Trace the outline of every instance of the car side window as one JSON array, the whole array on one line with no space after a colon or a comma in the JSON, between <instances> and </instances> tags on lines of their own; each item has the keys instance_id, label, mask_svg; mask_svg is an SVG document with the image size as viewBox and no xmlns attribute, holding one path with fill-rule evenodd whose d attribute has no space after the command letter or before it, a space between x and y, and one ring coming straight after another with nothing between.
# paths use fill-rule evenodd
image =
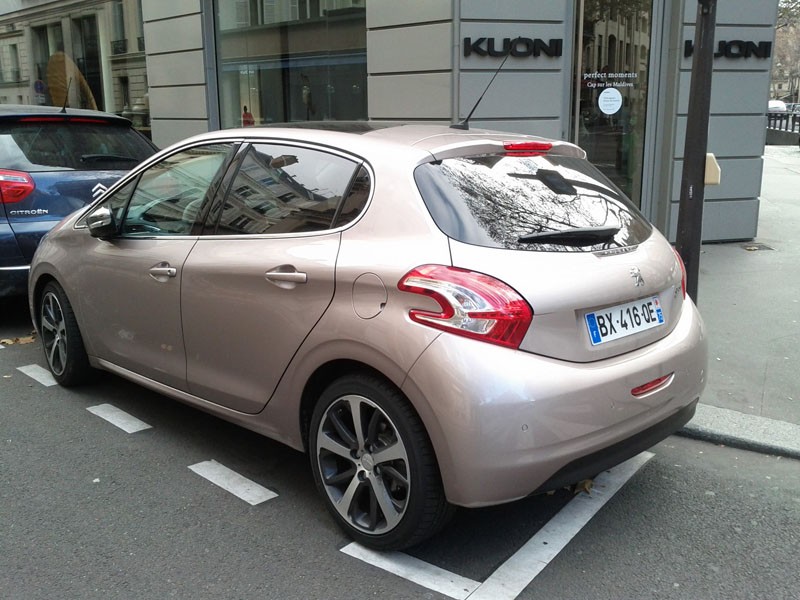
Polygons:
<instances>
[{"instance_id":1,"label":"car side window","mask_svg":"<svg viewBox=\"0 0 800 600\"><path fill-rule=\"evenodd\" d=\"M354 220L363 210L370 196L371 184L371 179L369 173L365 167L361 166L346 196L334 223L334 227L338 227L346 224Z\"/></svg>"},{"instance_id":2,"label":"car side window","mask_svg":"<svg viewBox=\"0 0 800 600\"><path fill-rule=\"evenodd\" d=\"M248 151L229 190L216 233L220 235L312 232L331 229L337 210L358 166L355 161L322 151L298 147L267 144L254 144Z\"/></svg>"},{"instance_id":3,"label":"car side window","mask_svg":"<svg viewBox=\"0 0 800 600\"><path fill-rule=\"evenodd\" d=\"M121 229L122 236L144 237L168 235L185 235L190 234L206 198L212 194L221 169L232 149L232 144L215 144L195 147L176 153L153 165L143 172L131 197Z\"/></svg>"},{"instance_id":4,"label":"car side window","mask_svg":"<svg viewBox=\"0 0 800 600\"><path fill-rule=\"evenodd\" d=\"M116 223L121 223L128 202L135 188L137 179L133 179L119 188L108 198L102 203L109 208Z\"/></svg>"}]
</instances>

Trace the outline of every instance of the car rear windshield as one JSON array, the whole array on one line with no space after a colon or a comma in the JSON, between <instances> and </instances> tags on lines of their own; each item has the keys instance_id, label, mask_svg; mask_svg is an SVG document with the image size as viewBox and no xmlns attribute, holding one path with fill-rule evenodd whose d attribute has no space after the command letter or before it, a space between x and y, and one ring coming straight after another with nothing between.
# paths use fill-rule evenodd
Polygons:
<instances>
[{"instance_id":1,"label":"car rear windshield","mask_svg":"<svg viewBox=\"0 0 800 600\"><path fill-rule=\"evenodd\" d=\"M42 121L27 122L0 122L0 164L5 168L30 172L60 170L128 170L156 151L143 136L130 127L113 124L69 121Z\"/></svg>"},{"instance_id":2,"label":"car rear windshield","mask_svg":"<svg viewBox=\"0 0 800 600\"><path fill-rule=\"evenodd\" d=\"M427 207L438 227L449 237L469 244L499 248L542 251L595 251L637 245L650 236L651 226L629 199L597 169L584 159L551 154L536 156L510 156L503 153L447 159L421 165L415 171L415 180Z\"/></svg>"}]
</instances>

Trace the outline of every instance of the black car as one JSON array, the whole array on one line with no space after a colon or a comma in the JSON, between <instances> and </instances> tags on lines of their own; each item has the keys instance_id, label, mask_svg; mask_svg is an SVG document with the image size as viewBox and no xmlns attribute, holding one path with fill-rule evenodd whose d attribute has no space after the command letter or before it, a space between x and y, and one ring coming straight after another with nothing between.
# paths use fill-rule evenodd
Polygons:
<instances>
[{"instance_id":1,"label":"black car","mask_svg":"<svg viewBox=\"0 0 800 600\"><path fill-rule=\"evenodd\" d=\"M156 147L125 118L99 111L42 106L0 105L0 297L26 293L29 264L40 239L65 216L94 200L126 172L156 151Z\"/></svg>"}]
</instances>

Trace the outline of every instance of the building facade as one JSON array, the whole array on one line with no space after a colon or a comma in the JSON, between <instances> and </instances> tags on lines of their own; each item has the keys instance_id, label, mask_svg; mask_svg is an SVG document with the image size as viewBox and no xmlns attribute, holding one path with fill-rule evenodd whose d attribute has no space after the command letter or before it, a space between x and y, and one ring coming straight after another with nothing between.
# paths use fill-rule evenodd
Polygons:
<instances>
[{"instance_id":1,"label":"building facade","mask_svg":"<svg viewBox=\"0 0 800 600\"><path fill-rule=\"evenodd\" d=\"M675 238L697 0L262 0L68 0L64 1L7 0L8 9L0 17L0 101L95 106L131 117L160 147L201 131L253 124L314 120L408 120L453 123L470 116L471 125L565 139L580 144L594 162L621 187L664 232ZM723 170L722 185L707 188L703 233L705 241L747 239L756 236L770 78L778 1L725 0L718 3L709 143Z\"/></svg>"}]
</instances>

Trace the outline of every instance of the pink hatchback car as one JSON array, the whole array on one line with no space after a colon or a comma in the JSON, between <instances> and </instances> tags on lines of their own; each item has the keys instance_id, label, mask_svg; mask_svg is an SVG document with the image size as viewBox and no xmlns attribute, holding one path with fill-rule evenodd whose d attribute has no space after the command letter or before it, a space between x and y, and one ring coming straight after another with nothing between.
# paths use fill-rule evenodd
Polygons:
<instances>
[{"instance_id":1,"label":"pink hatchback car","mask_svg":"<svg viewBox=\"0 0 800 600\"><path fill-rule=\"evenodd\" d=\"M454 505L472 507L503 503L591 477L662 440L690 420L706 379L707 345L700 315L686 294L682 262L665 239L575 145L523 135L435 126L324 123L312 128L251 128L203 134L168 148L136 168L94 204L60 223L39 246L30 272L30 305L52 374L63 386L83 382L93 367L104 369L309 453L315 481L334 519L356 540L375 549L399 549L419 542L442 528Z\"/></svg>"}]
</instances>

